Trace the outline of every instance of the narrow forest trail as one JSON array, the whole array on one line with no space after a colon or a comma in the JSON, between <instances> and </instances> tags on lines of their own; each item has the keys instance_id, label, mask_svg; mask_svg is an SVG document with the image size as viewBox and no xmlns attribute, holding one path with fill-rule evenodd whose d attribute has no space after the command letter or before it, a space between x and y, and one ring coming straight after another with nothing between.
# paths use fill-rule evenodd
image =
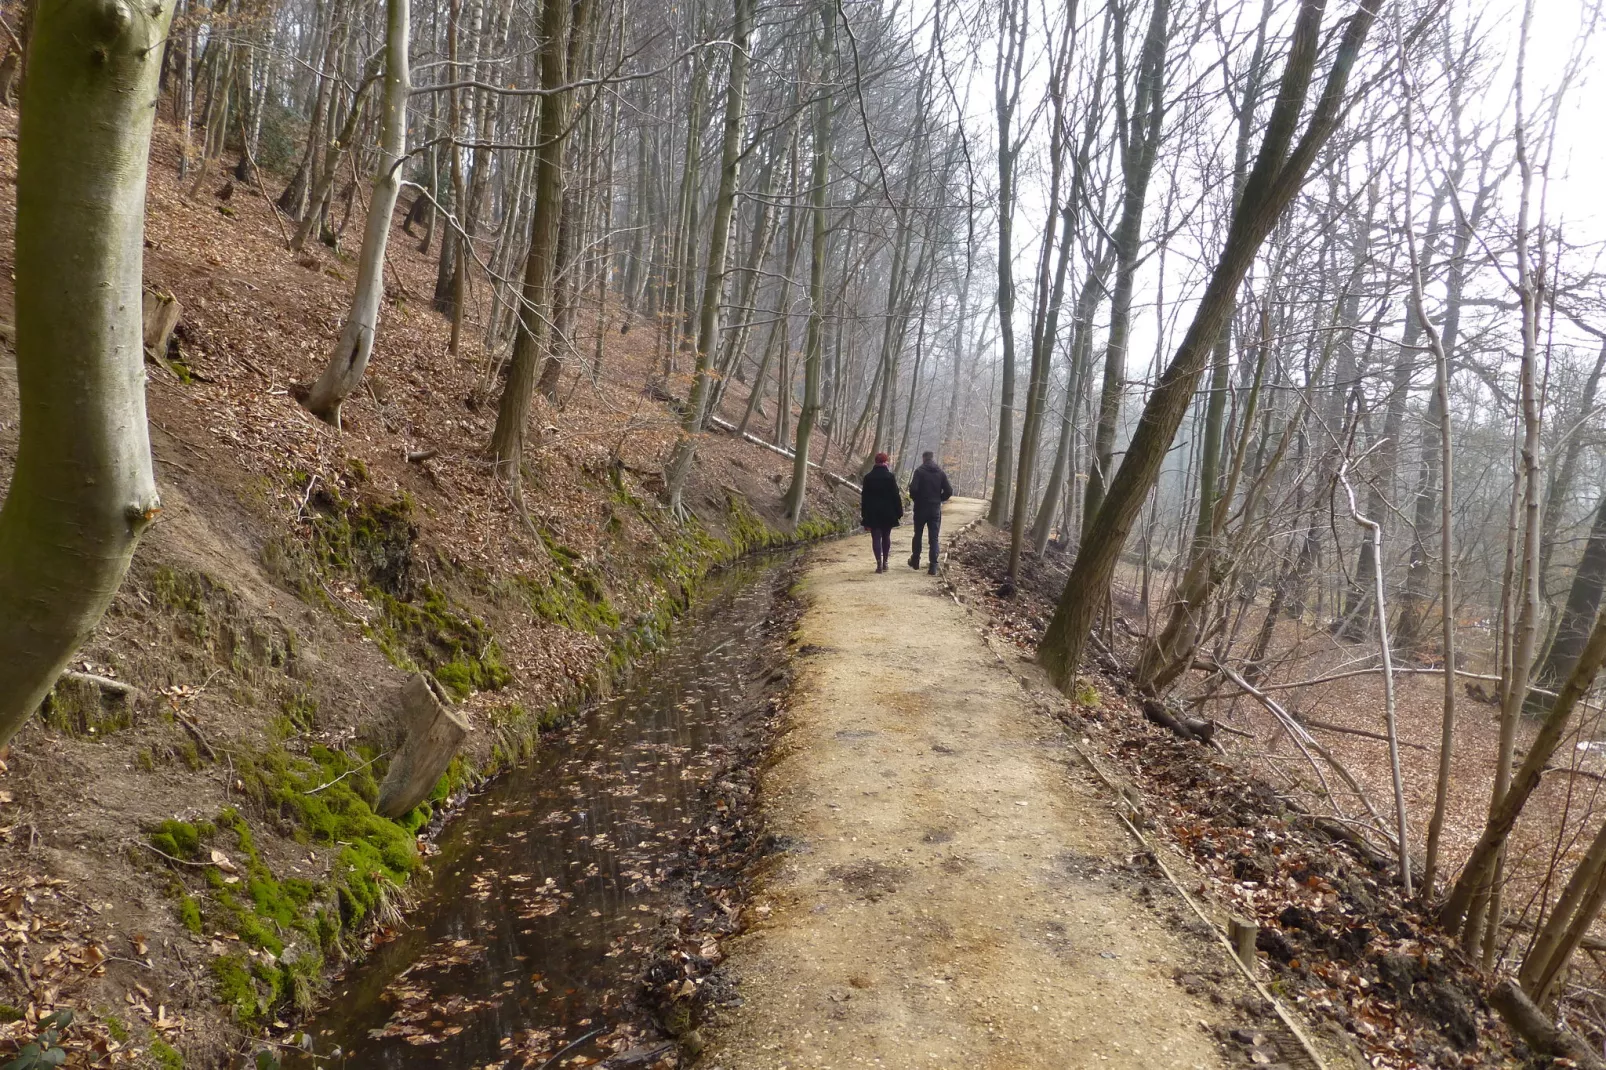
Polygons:
<instances>
[{"instance_id":1,"label":"narrow forest trail","mask_svg":"<svg viewBox=\"0 0 1606 1070\"><path fill-rule=\"evenodd\" d=\"M1209 952L1161 916L1149 887L1111 873L1134 850L1087 771L1074 765L1059 724L1036 710L935 578L906 567L907 542L894 542L892 571L876 576L867 539L852 539L818 550L803 587L808 606L799 629L799 669L790 722L763 781L765 821L788 848L758 885L749 932L728 946L740 1001L709 1029L707 1065L728 1070L867 1066L968 1068L1215 1067L1227 1064L1202 1022L1217 1022L1224 1009L1187 994L1173 979ZM981 503L956 498L945 512L949 539L979 514Z\"/></svg>"}]
</instances>

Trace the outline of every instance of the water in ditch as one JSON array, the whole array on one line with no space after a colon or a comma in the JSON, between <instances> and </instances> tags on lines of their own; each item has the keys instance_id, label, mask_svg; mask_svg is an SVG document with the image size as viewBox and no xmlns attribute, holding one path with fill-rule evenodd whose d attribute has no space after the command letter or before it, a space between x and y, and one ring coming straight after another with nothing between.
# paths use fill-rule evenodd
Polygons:
<instances>
[{"instance_id":1,"label":"water in ditch","mask_svg":"<svg viewBox=\"0 0 1606 1070\"><path fill-rule=\"evenodd\" d=\"M642 1013L632 1005L641 972L668 917L681 904L689 837L711 778L732 759L778 686L782 630L774 622L785 597L791 557L774 556L736 564L711 577L663 650L640 665L614 697L595 706L526 765L496 780L446 827L421 900L396 936L340 981L331 1000L305 1024L314 1056L284 1060L293 1066L498 1068L588 1065L634 1043Z\"/></svg>"}]
</instances>

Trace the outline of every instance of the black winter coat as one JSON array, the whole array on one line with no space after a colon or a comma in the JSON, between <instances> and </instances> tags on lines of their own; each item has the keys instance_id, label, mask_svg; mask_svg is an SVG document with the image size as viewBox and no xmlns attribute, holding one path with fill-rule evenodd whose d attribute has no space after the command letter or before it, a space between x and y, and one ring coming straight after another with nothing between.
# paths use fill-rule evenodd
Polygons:
<instances>
[{"instance_id":1,"label":"black winter coat","mask_svg":"<svg viewBox=\"0 0 1606 1070\"><path fill-rule=\"evenodd\" d=\"M876 464L864 478L861 493L861 525L867 528L889 528L898 525L903 514L903 503L896 478L888 467Z\"/></svg>"},{"instance_id":2,"label":"black winter coat","mask_svg":"<svg viewBox=\"0 0 1606 1070\"><path fill-rule=\"evenodd\" d=\"M918 515L934 515L940 512L941 504L953 496L953 489L944 471L934 463L922 463L912 475L909 487L909 494Z\"/></svg>"}]
</instances>

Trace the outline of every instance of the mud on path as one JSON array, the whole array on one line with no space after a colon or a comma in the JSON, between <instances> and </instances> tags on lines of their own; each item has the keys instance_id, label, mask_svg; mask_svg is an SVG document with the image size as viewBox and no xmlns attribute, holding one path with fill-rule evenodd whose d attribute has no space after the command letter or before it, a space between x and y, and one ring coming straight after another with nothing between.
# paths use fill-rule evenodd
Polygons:
<instances>
[{"instance_id":1,"label":"mud on path","mask_svg":"<svg viewBox=\"0 0 1606 1070\"><path fill-rule=\"evenodd\" d=\"M1143 878L1141 862L1090 774L1076 765L1058 724L1035 709L936 579L908 568L896 542L890 573L875 575L867 539L852 539L819 550L805 579L797 680L789 724L761 784L766 826L787 847L760 881L749 911L750 929L727 948L740 999L706 1030L710 1047L701 1065L730 1070L864 1066L969 1068L1212 1067L1249 1064L1249 1053L1222 1048L1235 1000L1231 979L1212 996L1186 979L1202 972L1225 978L1217 949L1183 926L1167 888ZM945 511L950 536L978 514L981 503L957 499Z\"/></svg>"}]
</instances>

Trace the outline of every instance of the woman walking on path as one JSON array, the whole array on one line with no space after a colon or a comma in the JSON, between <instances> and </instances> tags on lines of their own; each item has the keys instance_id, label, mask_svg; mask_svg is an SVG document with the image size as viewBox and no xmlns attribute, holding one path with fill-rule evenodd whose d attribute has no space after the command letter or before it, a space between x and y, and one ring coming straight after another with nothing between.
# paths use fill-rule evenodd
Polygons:
<instances>
[{"instance_id":1,"label":"woman walking on path","mask_svg":"<svg viewBox=\"0 0 1606 1070\"><path fill-rule=\"evenodd\" d=\"M889 467L889 457L886 452L876 454L874 467L864 477L861 493L861 524L870 531L877 566L876 573L886 572L890 549L891 528L899 524L903 514L903 502L896 478Z\"/></svg>"}]
</instances>

